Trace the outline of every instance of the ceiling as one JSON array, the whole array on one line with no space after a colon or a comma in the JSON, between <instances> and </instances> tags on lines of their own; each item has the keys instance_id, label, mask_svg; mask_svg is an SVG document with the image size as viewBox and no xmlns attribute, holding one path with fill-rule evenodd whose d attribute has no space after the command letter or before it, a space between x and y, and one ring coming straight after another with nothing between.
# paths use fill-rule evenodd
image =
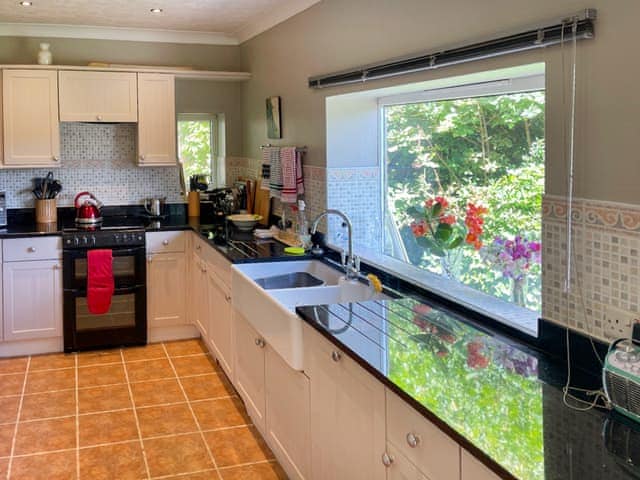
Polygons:
<instances>
[{"instance_id":1,"label":"ceiling","mask_svg":"<svg viewBox=\"0 0 640 480\"><path fill-rule=\"evenodd\" d=\"M182 43L238 44L306 9L321 0L80 0L32 0L32 6L21 6L19 0L0 0L0 35L33 35L40 31L48 36L72 37L75 29L79 38L111 38L109 32L117 31L126 37L129 30L137 38L122 38L139 40L147 32L149 41L162 41L162 31L169 35L166 41L178 41ZM161 8L161 13L153 14L150 9Z\"/></svg>"}]
</instances>

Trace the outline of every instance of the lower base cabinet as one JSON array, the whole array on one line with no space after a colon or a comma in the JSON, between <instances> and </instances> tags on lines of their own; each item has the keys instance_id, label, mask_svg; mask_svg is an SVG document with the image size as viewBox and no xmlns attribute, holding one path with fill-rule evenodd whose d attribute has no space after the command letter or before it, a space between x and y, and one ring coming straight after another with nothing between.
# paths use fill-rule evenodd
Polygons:
<instances>
[{"instance_id":1,"label":"lower base cabinet","mask_svg":"<svg viewBox=\"0 0 640 480\"><path fill-rule=\"evenodd\" d=\"M304 334L305 352L305 368L310 379L310 410L312 479L317 480L349 479L354 480L382 480L386 478L386 467L383 463L386 445L385 420L385 387L334 346L309 327L305 326Z\"/></svg>"},{"instance_id":2,"label":"lower base cabinet","mask_svg":"<svg viewBox=\"0 0 640 480\"><path fill-rule=\"evenodd\" d=\"M147 310L148 325L150 328L157 327L183 325L187 323L186 314L186 290L184 286L186 275L185 253L162 253L154 255L148 255L147 277L148 281Z\"/></svg>"},{"instance_id":3,"label":"lower base cabinet","mask_svg":"<svg viewBox=\"0 0 640 480\"><path fill-rule=\"evenodd\" d=\"M309 402L310 384L309 379L304 373L291 369L275 351L269 347L265 349L266 425L265 438L280 460L281 464L291 479L311 479L310 424L310 406Z\"/></svg>"},{"instance_id":4,"label":"lower base cabinet","mask_svg":"<svg viewBox=\"0 0 640 480\"><path fill-rule=\"evenodd\" d=\"M206 274L208 305L208 334L206 338L218 362L229 378L233 378L233 339L232 316L231 296L227 286L223 282L215 271L215 267L207 262Z\"/></svg>"}]
</instances>

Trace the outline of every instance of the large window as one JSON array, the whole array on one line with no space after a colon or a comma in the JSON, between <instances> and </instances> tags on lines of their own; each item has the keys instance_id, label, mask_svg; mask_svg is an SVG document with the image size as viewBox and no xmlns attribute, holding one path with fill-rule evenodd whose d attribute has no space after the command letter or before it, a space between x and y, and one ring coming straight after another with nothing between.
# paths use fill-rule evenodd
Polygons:
<instances>
[{"instance_id":1,"label":"large window","mask_svg":"<svg viewBox=\"0 0 640 480\"><path fill-rule=\"evenodd\" d=\"M216 164L218 146L217 141L217 121L216 116L203 114L180 114L178 118L177 127L179 156L186 179L197 174L209 175L213 185L218 183L215 177L217 171Z\"/></svg>"},{"instance_id":2,"label":"large window","mask_svg":"<svg viewBox=\"0 0 640 480\"><path fill-rule=\"evenodd\" d=\"M457 282L489 295L538 312L541 306L541 205L544 183L545 138L544 134L545 100L544 75L534 75L381 98L379 102L382 125L382 155L384 167L385 228L384 253L446 278L445 282Z\"/></svg>"}]
</instances>

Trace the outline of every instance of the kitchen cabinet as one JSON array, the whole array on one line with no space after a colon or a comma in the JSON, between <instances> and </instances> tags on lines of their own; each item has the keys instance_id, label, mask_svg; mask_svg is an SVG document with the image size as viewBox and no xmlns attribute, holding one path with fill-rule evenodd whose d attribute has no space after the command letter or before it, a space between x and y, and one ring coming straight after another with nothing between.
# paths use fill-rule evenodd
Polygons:
<instances>
[{"instance_id":1,"label":"kitchen cabinet","mask_svg":"<svg viewBox=\"0 0 640 480\"><path fill-rule=\"evenodd\" d=\"M461 480L498 480L501 478L494 473L468 452L466 450L462 450L461 459Z\"/></svg>"},{"instance_id":2,"label":"kitchen cabinet","mask_svg":"<svg viewBox=\"0 0 640 480\"><path fill-rule=\"evenodd\" d=\"M41 338L62 336L62 277L61 262L57 260L39 260L33 261L8 262L3 264L3 297L4 341L27 340Z\"/></svg>"},{"instance_id":3,"label":"kitchen cabinet","mask_svg":"<svg viewBox=\"0 0 640 480\"><path fill-rule=\"evenodd\" d=\"M458 480L460 476L460 449L457 443L419 413L394 393L387 389L386 398L387 440L416 466L422 474L431 480Z\"/></svg>"},{"instance_id":4,"label":"kitchen cabinet","mask_svg":"<svg viewBox=\"0 0 640 480\"><path fill-rule=\"evenodd\" d=\"M219 277L214 266L207 262L207 290L209 310L208 329L208 333L207 340L220 365L229 377L233 379L233 339L232 316L231 296L229 288Z\"/></svg>"},{"instance_id":5,"label":"kitchen cabinet","mask_svg":"<svg viewBox=\"0 0 640 480\"><path fill-rule=\"evenodd\" d=\"M200 255L198 249L192 253L191 278L191 282L192 314L193 322L204 340L208 337L208 316L209 308L207 292L207 283L206 264Z\"/></svg>"},{"instance_id":6,"label":"kitchen cabinet","mask_svg":"<svg viewBox=\"0 0 640 480\"><path fill-rule=\"evenodd\" d=\"M304 362L310 381L311 457L312 477L316 480L330 480L340 478L371 480L385 479L386 469L380 458L385 453L385 387L329 342L305 324L304 329L305 357Z\"/></svg>"},{"instance_id":7,"label":"kitchen cabinet","mask_svg":"<svg viewBox=\"0 0 640 480\"><path fill-rule=\"evenodd\" d=\"M176 127L174 75L141 73L138 76L138 165L143 166L175 166L177 162L176 143Z\"/></svg>"},{"instance_id":8,"label":"kitchen cabinet","mask_svg":"<svg viewBox=\"0 0 640 480\"><path fill-rule=\"evenodd\" d=\"M62 71L58 72L60 121L67 122L137 122L138 116L137 81L136 73L128 72Z\"/></svg>"},{"instance_id":9,"label":"kitchen cabinet","mask_svg":"<svg viewBox=\"0 0 640 480\"><path fill-rule=\"evenodd\" d=\"M309 400L310 386L309 378L303 373L292 369L274 350L267 346L265 350L266 419L266 427L265 438L291 479L311 479L311 470L310 398Z\"/></svg>"},{"instance_id":10,"label":"kitchen cabinet","mask_svg":"<svg viewBox=\"0 0 640 480\"><path fill-rule=\"evenodd\" d=\"M2 166L12 168L39 167L55 167L60 165L60 141L58 111L58 91L57 72L49 70L2 70L2 85L4 157Z\"/></svg>"},{"instance_id":11,"label":"kitchen cabinet","mask_svg":"<svg viewBox=\"0 0 640 480\"><path fill-rule=\"evenodd\" d=\"M265 351L266 343L262 337L235 308L233 314L233 321L235 329L234 345L235 349L235 387L243 400L255 426L264 437L266 424L265 419L266 400L265 395Z\"/></svg>"}]
</instances>

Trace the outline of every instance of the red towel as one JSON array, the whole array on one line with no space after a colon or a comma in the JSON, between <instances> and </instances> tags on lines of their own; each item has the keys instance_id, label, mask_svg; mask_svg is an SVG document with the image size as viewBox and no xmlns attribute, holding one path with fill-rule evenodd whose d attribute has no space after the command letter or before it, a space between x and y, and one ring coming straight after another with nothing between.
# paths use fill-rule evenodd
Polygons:
<instances>
[{"instance_id":1,"label":"red towel","mask_svg":"<svg viewBox=\"0 0 640 480\"><path fill-rule=\"evenodd\" d=\"M103 314L109 311L114 290L114 281L112 265L112 250L108 249L97 249L87 251L87 303L89 312L93 314Z\"/></svg>"}]
</instances>

